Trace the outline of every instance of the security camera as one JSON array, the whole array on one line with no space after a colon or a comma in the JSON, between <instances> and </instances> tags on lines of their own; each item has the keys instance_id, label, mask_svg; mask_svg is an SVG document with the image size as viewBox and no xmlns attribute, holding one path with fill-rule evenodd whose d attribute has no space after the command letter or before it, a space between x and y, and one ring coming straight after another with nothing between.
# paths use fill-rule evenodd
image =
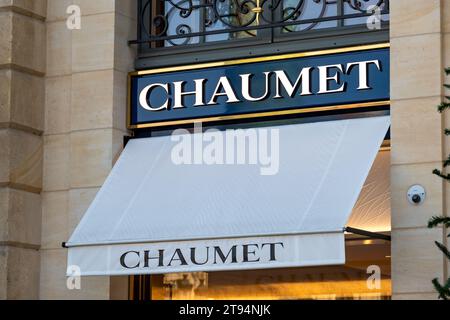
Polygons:
<instances>
[{"instance_id":1,"label":"security camera","mask_svg":"<svg viewBox=\"0 0 450 320\"><path fill-rule=\"evenodd\" d=\"M415 185L410 187L407 193L407 197L409 202L414 205L418 205L424 202L425 200L426 195L424 187L423 187L420 185Z\"/></svg>"},{"instance_id":2,"label":"security camera","mask_svg":"<svg viewBox=\"0 0 450 320\"><path fill-rule=\"evenodd\" d=\"M416 204L420 203L422 200L422 199L421 195L417 194L414 194L412 197L412 202Z\"/></svg>"}]
</instances>

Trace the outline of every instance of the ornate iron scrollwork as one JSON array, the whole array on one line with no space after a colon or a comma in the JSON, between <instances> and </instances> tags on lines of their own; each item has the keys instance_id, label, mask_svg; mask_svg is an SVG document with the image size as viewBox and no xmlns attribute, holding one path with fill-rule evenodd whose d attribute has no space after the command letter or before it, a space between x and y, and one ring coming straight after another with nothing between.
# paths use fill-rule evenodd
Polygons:
<instances>
[{"instance_id":1,"label":"ornate iron scrollwork","mask_svg":"<svg viewBox=\"0 0 450 320\"><path fill-rule=\"evenodd\" d=\"M257 36L258 30L276 28L285 32L299 31L304 32L317 28L322 23L332 21L341 21L369 16L373 14L373 8L379 8L382 14L389 14L389 0L300 0L296 1L288 0L139 0L139 16L140 38L129 43L153 43L164 41L166 46L177 46L189 44L194 39L204 39L196 42L205 42L206 37L221 35L228 35L229 39L239 33L248 36ZM335 14L326 13L335 11ZM342 23L335 26L342 26Z\"/></svg>"}]
</instances>

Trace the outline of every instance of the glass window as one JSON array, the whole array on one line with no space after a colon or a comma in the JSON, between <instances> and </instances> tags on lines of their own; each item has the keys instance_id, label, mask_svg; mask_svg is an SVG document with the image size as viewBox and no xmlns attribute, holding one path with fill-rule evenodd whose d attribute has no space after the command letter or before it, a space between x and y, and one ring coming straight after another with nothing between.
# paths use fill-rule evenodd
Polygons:
<instances>
[{"instance_id":1,"label":"glass window","mask_svg":"<svg viewBox=\"0 0 450 320\"><path fill-rule=\"evenodd\" d=\"M139 8L139 36L138 43L149 48L162 47L181 47L185 46L238 40L244 38L264 39L270 42L287 33L303 35L308 32L322 30L340 30L344 31L350 27L360 27L364 31L376 30L379 26L372 29L367 23L373 21L387 22L389 18L389 0L239 0L138 0Z\"/></svg>"},{"instance_id":2,"label":"glass window","mask_svg":"<svg viewBox=\"0 0 450 320\"><path fill-rule=\"evenodd\" d=\"M160 275L146 277L147 285L152 287L149 298L156 300L200 300L229 299L233 300L246 299L298 299L313 300L328 299L334 300L343 299L389 299L391 295L390 264L390 243L386 241L353 239L349 238L346 242L347 263L343 266L330 266L299 268L273 269L202 273L184 273ZM379 274L379 279L372 280L368 277L377 277Z\"/></svg>"},{"instance_id":3,"label":"glass window","mask_svg":"<svg viewBox=\"0 0 450 320\"><path fill-rule=\"evenodd\" d=\"M253 6L245 2L230 0L217 1L209 0L179 0L177 1L165 1L164 8L164 14L167 24L167 30L165 34L167 37L193 34L194 35L181 38L170 39L165 41L164 46L166 47L222 41L240 38L254 37L258 34L256 30L249 30L230 33L228 32L213 34L218 31L247 26L257 25L251 10ZM195 35L203 32L206 35Z\"/></svg>"},{"instance_id":4,"label":"glass window","mask_svg":"<svg viewBox=\"0 0 450 320\"><path fill-rule=\"evenodd\" d=\"M374 17L379 17L379 20L384 22L389 21L389 17L388 10L389 2L380 0L375 0L355 1L349 0L351 1L344 1L344 15L350 15L367 12L372 12L374 15ZM355 18L345 19L344 23L346 26L357 25L367 25L368 21L367 17L361 17Z\"/></svg>"},{"instance_id":5,"label":"glass window","mask_svg":"<svg viewBox=\"0 0 450 320\"><path fill-rule=\"evenodd\" d=\"M312 30L332 28L338 27L338 20L328 20L319 21L324 18L336 17L338 14L338 0L316 1L283 0L283 17L288 22L314 20L318 20L317 22L295 25L284 28L284 32L304 31Z\"/></svg>"}]
</instances>

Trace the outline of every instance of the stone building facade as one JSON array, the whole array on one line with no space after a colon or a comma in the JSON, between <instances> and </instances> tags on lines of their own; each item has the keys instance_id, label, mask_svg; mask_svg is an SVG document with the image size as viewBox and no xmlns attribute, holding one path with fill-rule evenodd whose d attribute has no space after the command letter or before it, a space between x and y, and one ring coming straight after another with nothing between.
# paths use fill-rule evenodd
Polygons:
<instances>
[{"instance_id":1,"label":"stone building facade","mask_svg":"<svg viewBox=\"0 0 450 320\"><path fill-rule=\"evenodd\" d=\"M135 37L137 24L136 2L132 0L0 0L0 299L126 299L128 295L128 277L90 277L82 281L82 290L67 290L66 281L67 250L61 247L61 243L67 240L107 176L123 147L123 137L129 134L126 127L127 73L134 70L135 48L126 42ZM392 299L436 299L431 282L432 277L447 278L450 270L448 263L434 245L434 240L446 241L444 229L427 229L426 224L430 216L442 213L449 215L450 188L444 182L431 174L432 170L441 166L442 161L450 152L450 141L442 134L444 127L450 127L450 114L439 114L435 108L445 96L443 67L450 66L450 0L390 0L391 83L391 106L392 284ZM408 187L418 182L427 189L427 199L423 206L412 207L405 198ZM66 10L72 3L82 8L81 30L71 30L65 27L68 15Z\"/></svg>"},{"instance_id":2,"label":"stone building facade","mask_svg":"<svg viewBox=\"0 0 450 320\"><path fill-rule=\"evenodd\" d=\"M449 150L449 140L442 135L444 127L449 125L449 117L438 113L435 106L439 104L444 93L442 86L444 79L443 68L450 63L449 23L450 17L450 3L446 1L413 1L393 0L391 4L390 42L391 46L391 113L392 125L391 150L392 234L392 272L393 298L401 299L428 298L436 298L430 279L437 277L448 278L448 265L441 253L434 248L433 240L446 241L441 229L430 230L425 227L430 216L443 212L448 215L448 203L450 196L447 185L440 179L431 174L434 168L440 168L442 161ZM429 197L423 206L413 207L406 202L405 195L409 186L418 182L427 188Z\"/></svg>"}]
</instances>

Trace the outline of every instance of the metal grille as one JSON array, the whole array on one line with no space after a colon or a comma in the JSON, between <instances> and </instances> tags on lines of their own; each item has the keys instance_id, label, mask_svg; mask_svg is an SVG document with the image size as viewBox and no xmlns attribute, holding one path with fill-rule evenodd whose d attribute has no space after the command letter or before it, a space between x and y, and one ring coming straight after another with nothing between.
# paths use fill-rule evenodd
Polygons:
<instances>
[{"instance_id":1,"label":"metal grille","mask_svg":"<svg viewBox=\"0 0 450 320\"><path fill-rule=\"evenodd\" d=\"M335 34L336 30L347 30L355 27L364 28L369 32L387 24L389 20L389 0L138 0L138 39L130 41L130 44L139 44L148 49L163 47L184 47L190 45L199 45L208 43L230 41L247 38L268 39L270 43L286 35L302 35L316 31L332 30Z\"/></svg>"}]
</instances>

